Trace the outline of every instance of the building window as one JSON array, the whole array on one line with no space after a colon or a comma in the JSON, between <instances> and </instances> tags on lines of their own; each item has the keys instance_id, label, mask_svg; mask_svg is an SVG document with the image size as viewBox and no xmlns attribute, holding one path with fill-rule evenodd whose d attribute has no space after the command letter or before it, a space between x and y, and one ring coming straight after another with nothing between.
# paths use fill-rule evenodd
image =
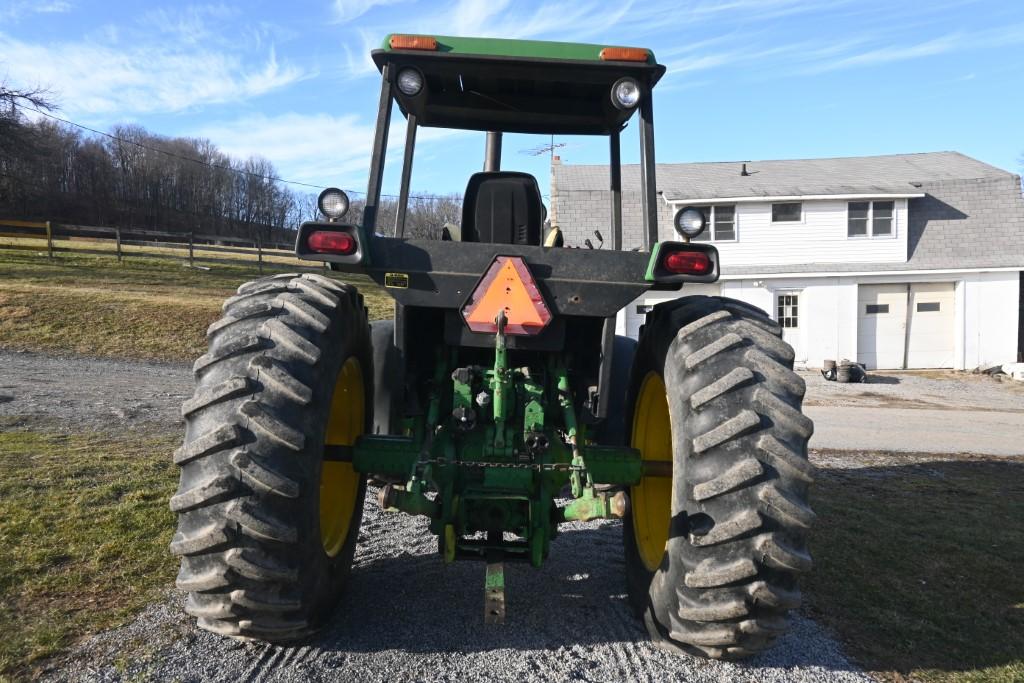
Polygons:
<instances>
[{"instance_id":1,"label":"building window","mask_svg":"<svg viewBox=\"0 0 1024 683\"><path fill-rule=\"evenodd\" d=\"M848 237L863 237L868 235L870 218L870 202L849 202L848 207Z\"/></svg>"},{"instance_id":2,"label":"building window","mask_svg":"<svg viewBox=\"0 0 1024 683\"><path fill-rule=\"evenodd\" d=\"M882 314L887 314L889 311L889 304L867 304L865 313L869 315Z\"/></svg>"},{"instance_id":3,"label":"building window","mask_svg":"<svg viewBox=\"0 0 1024 683\"><path fill-rule=\"evenodd\" d=\"M798 327L798 294L779 294L777 300L777 320L783 328L794 328Z\"/></svg>"},{"instance_id":4,"label":"building window","mask_svg":"<svg viewBox=\"0 0 1024 683\"><path fill-rule=\"evenodd\" d=\"M891 237L893 233L894 211L894 201L860 201L848 203L848 237Z\"/></svg>"},{"instance_id":5,"label":"building window","mask_svg":"<svg viewBox=\"0 0 1024 683\"><path fill-rule=\"evenodd\" d=\"M802 220L802 203L796 202L794 203L780 203L772 204L772 222L798 222Z\"/></svg>"},{"instance_id":6,"label":"building window","mask_svg":"<svg viewBox=\"0 0 1024 683\"><path fill-rule=\"evenodd\" d=\"M715 206L699 206L695 207L703 213L707 221L707 228L698 236L692 239L696 241L736 241L736 216L735 205L717 205Z\"/></svg>"},{"instance_id":7,"label":"building window","mask_svg":"<svg viewBox=\"0 0 1024 683\"><path fill-rule=\"evenodd\" d=\"M872 204L872 236L891 236L893 232L894 201L874 201Z\"/></svg>"},{"instance_id":8,"label":"building window","mask_svg":"<svg viewBox=\"0 0 1024 683\"><path fill-rule=\"evenodd\" d=\"M916 304L916 312L940 312L940 302L921 302Z\"/></svg>"}]
</instances>

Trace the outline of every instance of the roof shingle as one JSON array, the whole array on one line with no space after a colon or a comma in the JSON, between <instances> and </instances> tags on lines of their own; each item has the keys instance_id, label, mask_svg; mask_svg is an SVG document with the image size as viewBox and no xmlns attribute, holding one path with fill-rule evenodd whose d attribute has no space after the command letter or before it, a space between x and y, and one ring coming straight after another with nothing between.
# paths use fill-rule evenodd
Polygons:
<instances>
[{"instance_id":1,"label":"roof shingle","mask_svg":"<svg viewBox=\"0 0 1024 683\"><path fill-rule=\"evenodd\" d=\"M701 199L809 195L875 194L906 194L920 191L914 183L998 177L1013 177L1010 173L956 152L935 152L914 154L816 159L658 164L656 171L658 187L667 199ZM557 185L560 191L606 190L608 185L607 165L556 165ZM623 187L639 185L639 165L623 165ZM740 175L745 162L749 175Z\"/></svg>"}]
</instances>

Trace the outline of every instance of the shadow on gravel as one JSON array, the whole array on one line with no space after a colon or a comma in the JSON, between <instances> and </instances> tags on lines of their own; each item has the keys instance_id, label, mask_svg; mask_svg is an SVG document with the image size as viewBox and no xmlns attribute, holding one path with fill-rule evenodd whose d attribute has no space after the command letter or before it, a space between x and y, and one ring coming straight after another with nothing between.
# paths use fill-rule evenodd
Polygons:
<instances>
[{"instance_id":1,"label":"shadow on gravel","mask_svg":"<svg viewBox=\"0 0 1024 683\"><path fill-rule=\"evenodd\" d=\"M626 644L650 646L648 636L641 622L632 615L625 592L621 523L609 522L596 527L563 531L552 545L550 556L540 570L523 563L506 563L506 624L497 627L483 624L484 563L463 562L445 566L437 555L408 555L369 561L354 568L349 592L329 626L309 645L341 656L354 652L370 653L396 649L417 653L467 653L504 649L523 650L588 649ZM797 628L769 652L742 663L741 668L801 666L853 670L832 648L808 647L796 641L807 636ZM394 523L417 523L393 517ZM679 655L662 654L671 659Z\"/></svg>"},{"instance_id":2,"label":"shadow on gravel","mask_svg":"<svg viewBox=\"0 0 1024 683\"><path fill-rule=\"evenodd\" d=\"M868 372L865 379L865 383L870 384L883 384L892 385L901 383L901 379L898 377Z\"/></svg>"},{"instance_id":3,"label":"shadow on gravel","mask_svg":"<svg viewBox=\"0 0 1024 683\"><path fill-rule=\"evenodd\" d=\"M288 647L230 640L197 629L192 619L182 614L182 596L153 605L129 625L93 637L65 661L47 671L47 680L318 681L516 681L543 683L578 681L689 681L751 683L782 680L803 683L865 683L869 680L845 658L838 644L810 619L794 614L793 629L770 652L738 665L665 652L652 646L642 626L630 613L625 595L620 522L575 524L555 539L548 562L539 570L520 563L506 565L507 621L502 627L483 624L484 563L461 563L445 566L436 554L436 542L420 519L380 512L375 503L367 503L349 591L326 628L308 641Z\"/></svg>"},{"instance_id":4,"label":"shadow on gravel","mask_svg":"<svg viewBox=\"0 0 1024 683\"><path fill-rule=\"evenodd\" d=\"M895 672L916 678L923 672L960 672L990 669L991 680L1024 680L1024 584L1019 575L1024 562L1024 459L882 454L885 462L866 467L846 469L845 457L854 463L862 454L830 453L828 468L820 468L810 501L819 516L810 544L816 567L804 583L811 616L834 629L850 653L867 670Z\"/></svg>"}]
</instances>

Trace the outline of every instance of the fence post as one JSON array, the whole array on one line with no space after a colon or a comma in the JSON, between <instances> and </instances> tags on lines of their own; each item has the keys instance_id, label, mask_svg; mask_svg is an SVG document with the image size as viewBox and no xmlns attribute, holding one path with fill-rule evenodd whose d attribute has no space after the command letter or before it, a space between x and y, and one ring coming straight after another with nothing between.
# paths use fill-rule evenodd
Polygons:
<instances>
[{"instance_id":1,"label":"fence post","mask_svg":"<svg viewBox=\"0 0 1024 683\"><path fill-rule=\"evenodd\" d=\"M116 253L118 262L121 263L122 261L122 251L121 236L121 232L119 227L115 227L116 249Z\"/></svg>"},{"instance_id":2,"label":"fence post","mask_svg":"<svg viewBox=\"0 0 1024 683\"><path fill-rule=\"evenodd\" d=\"M49 258L53 258L52 228L51 221L46 221L45 225L46 229L47 249Z\"/></svg>"},{"instance_id":3,"label":"fence post","mask_svg":"<svg viewBox=\"0 0 1024 683\"><path fill-rule=\"evenodd\" d=\"M257 237L256 244L258 253L258 257L259 273L262 277L263 273L263 268L262 245L262 241Z\"/></svg>"},{"instance_id":4,"label":"fence post","mask_svg":"<svg viewBox=\"0 0 1024 683\"><path fill-rule=\"evenodd\" d=\"M192 268L193 266L194 252L194 232L190 231L189 235L188 246L188 255L189 267Z\"/></svg>"}]
</instances>

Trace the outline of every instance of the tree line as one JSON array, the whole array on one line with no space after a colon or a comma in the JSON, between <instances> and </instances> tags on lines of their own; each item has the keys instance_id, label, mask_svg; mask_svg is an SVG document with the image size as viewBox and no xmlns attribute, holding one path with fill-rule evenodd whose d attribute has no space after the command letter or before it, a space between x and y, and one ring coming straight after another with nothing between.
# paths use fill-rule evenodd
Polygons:
<instances>
[{"instance_id":1,"label":"tree line","mask_svg":"<svg viewBox=\"0 0 1024 683\"><path fill-rule=\"evenodd\" d=\"M294 230L304 221L317 219L316 193L294 191L278 179L272 162L257 155L241 160L222 152L209 139L161 136L134 124L113 126L107 136L87 133L75 127L42 117L32 122L23 114L22 107L51 112L56 107L44 92L13 89L0 82L0 218L53 221L68 224L117 227L242 237L267 242L288 242L294 238ZM406 236L438 238L445 222L458 222L461 212L460 196L411 198L407 211ZM384 197L379 214L378 231L391 235L398 200ZM361 220L363 201L354 197L346 222Z\"/></svg>"}]
</instances>

